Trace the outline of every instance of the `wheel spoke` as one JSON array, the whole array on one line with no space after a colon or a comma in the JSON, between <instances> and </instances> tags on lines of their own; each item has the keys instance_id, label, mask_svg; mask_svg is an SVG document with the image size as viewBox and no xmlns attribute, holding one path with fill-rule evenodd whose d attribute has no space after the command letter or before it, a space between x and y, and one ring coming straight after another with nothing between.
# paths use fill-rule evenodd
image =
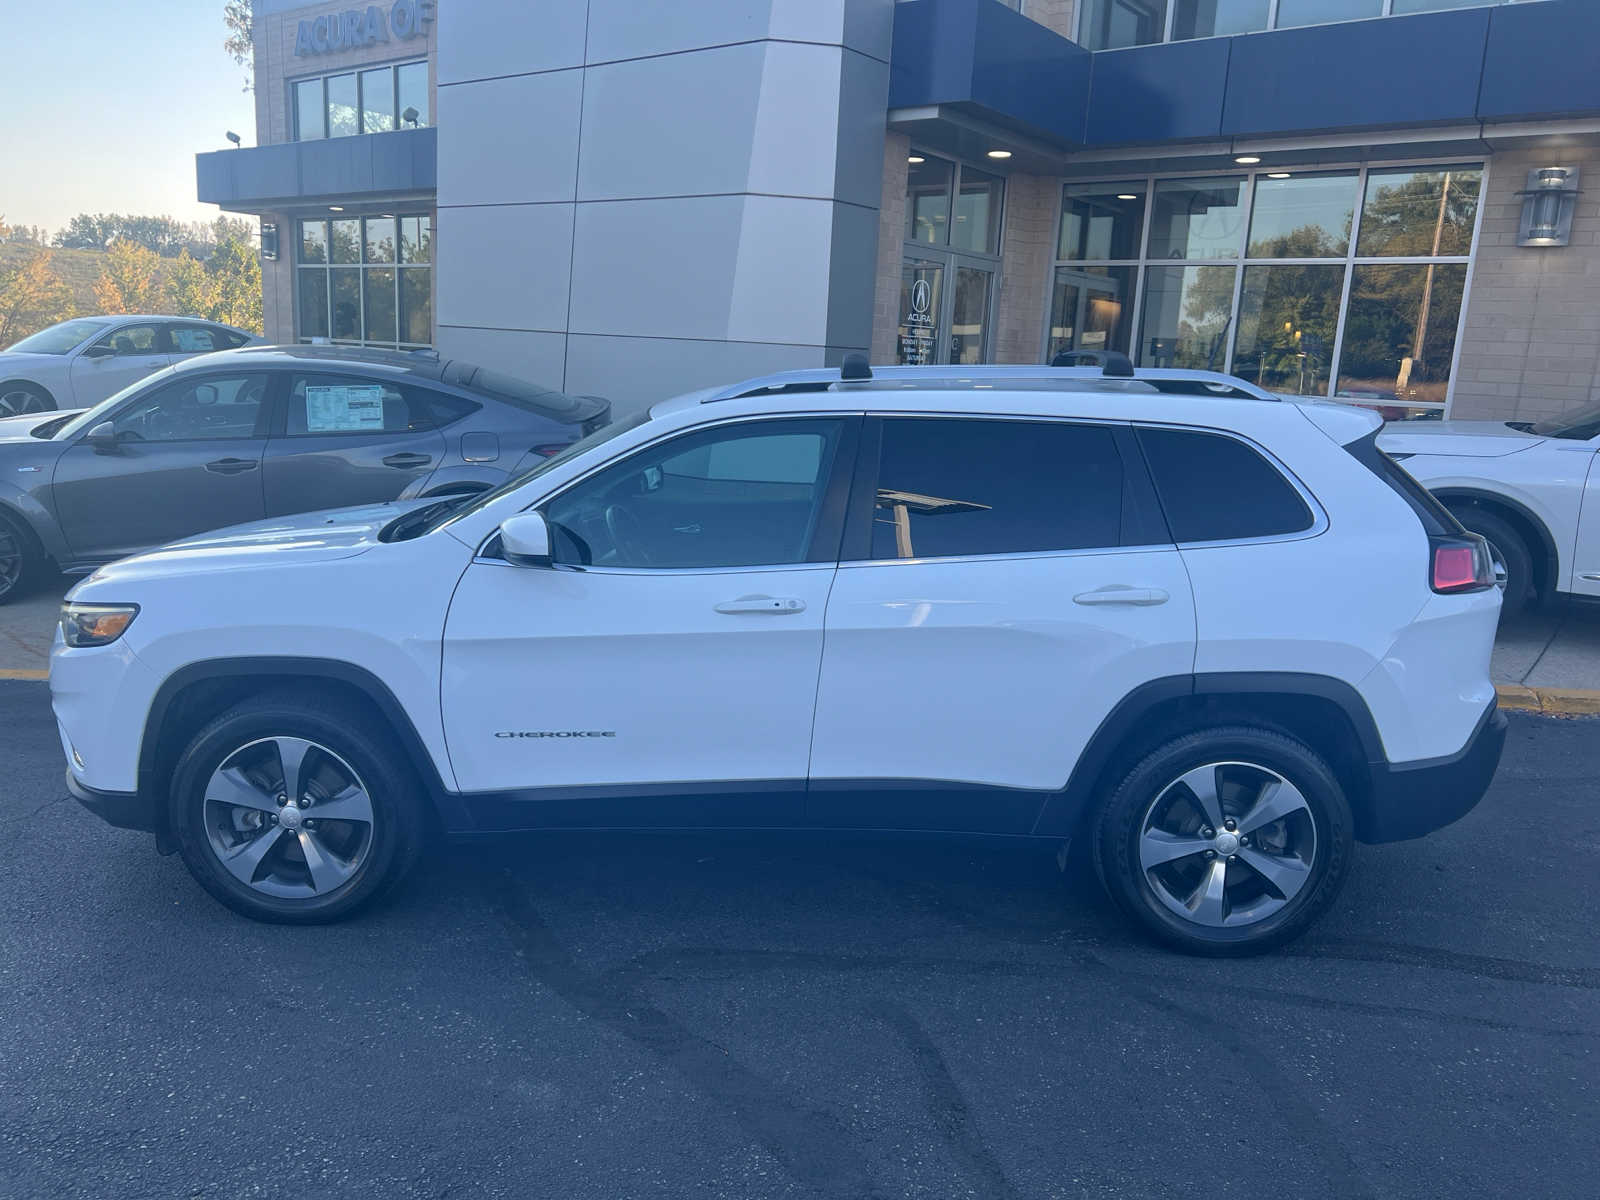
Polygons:
<instances>
[{"instance_id":1,"label":"wheel spoke","mask_svg":"<svg viewBox=\"0 0 1600 1200\"><path fill-rule=\"evenodd\" d=\"M1292 784L1280 779L1274 779L1265 784L1254 805L1238 822L1238 832L1242 835L1248 835L1260 828L1294 812L1308 808L1305 798Z\"/></svg>"},{"instance_id":2,"label":"wheel spoke","mask_svg":"<svg viewBox=\"0 0 1600 1200\"><path fill-rule=\"evenodd\" d=\"M219 856L225 867L236 877L249 886L254 883L254 876L261 862L278 842L283 832L282 827L272 826L250 840L242 843Z\"/></svg>"},{"instance_id":3,"label":"wheel spoke","mask_svg":"<svg viewBox=\"0 0 1600 1200\"><path fill-rule=\"evenodd\" d=\"M1238 853L1239 858L1266 880L1285 901L1292 899L1303 886L1309 875L1309 866L1299 859L1291 856L1271 855L1257 849L1241 847Z\"/></svg>"},{"instance_id":4,"label":"wheel spoke","mask_svg":"<svg viewBox=\"0 0 1600 1200\"><path fill-rule=\"evenodd\" d=\"M326 848L314 833L303 830L298 833L299 843L312 878L314 890L319 894L332 890L347 880L353 871L353 865L339 858Z\"/></svg>"},{"instance_id":5,"label":"wheel spoke","mask_svg":"<svg viewBox=\"0 0 1600 1200\"><path fill-rule=\"evenodd\" d=\"M206 801L272 813L280 810L275 798L255 785L237 768L226 768L215 773L206 788Z\"/></svg>"},{"instance_id":6,"label":"wheel spoke","mask_svg":"<svg viewBox=\"0 0 1600 1200\"><path fill-rule=\"evenodd\" d=\"M1223 925L1226 919L1225 894L1227 862L1220 858L1214 862L1186 904L1194 920L1202 924L1217 926Z\"/></svg>"},{"instance_id":7,"label":"wheel spoke","mask_svg":"<svg viewBox=\"0 0 1600 1200\"><path fill-rule=\"evenodd\" d=\"M304 761L308 752L312 747L311 743L302 739L281 737L274 739L281 767L284 793L291 803L303 796L304 784L303 775Z\"/></svg>"},{"instance_id":8,"label":"wheel spoke","mask_svg":"<svg viewBox=\"0 0 1600 1200\"><path fill-rule=\"evenodd\" d=\"M1209 765L1189 771L1177 781L1184 785L1192 794L1198 803L1212 829L1221 829L1224 817L1219 796L1221 766Z\"/></svg>"},{"instance_id":9,"label":"wheel spoke","mask_svg":"<svg viewBox=\"0 0 1600 1200\"><path fill-rule=\"evenodd\" d=\"M1143 869L1147 871L1169 862L1202 852L1211 847L1211 841L1202 838L1170 834L1161 830L1152 829L1145 832L1140 840L1140 858Z\"/></svg>"},{"instance_id":10,"label":"wheel spoke","mask_svg":"<svg viewBox=\"0 0 1600 1200\"><path fill-rule=\"evenodd\" d=\"M352 784L330 798L316 803L310 815L319 820L332 820L353 821L371 824L374 819L370 798L363 788L356 784Z\"/></svg>"}]
</instances>

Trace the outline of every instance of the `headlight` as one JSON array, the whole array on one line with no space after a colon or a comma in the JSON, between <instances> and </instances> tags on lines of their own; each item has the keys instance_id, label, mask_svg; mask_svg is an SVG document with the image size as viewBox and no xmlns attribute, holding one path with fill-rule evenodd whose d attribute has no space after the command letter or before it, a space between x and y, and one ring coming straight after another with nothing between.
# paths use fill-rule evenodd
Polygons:
<instances>
[{"instance_id":1,"label":"headlight","mask_svg":"<svg viewBox=\"0 0 1600 1200\"><path fill-rule=\"evenodd\" d=\"M140 611L138 605L113 605L78 603L63 604L60 621L64 640L69 647L91 647L107 645L117 640L126 630Z\"/></svg>"}]
</instances>

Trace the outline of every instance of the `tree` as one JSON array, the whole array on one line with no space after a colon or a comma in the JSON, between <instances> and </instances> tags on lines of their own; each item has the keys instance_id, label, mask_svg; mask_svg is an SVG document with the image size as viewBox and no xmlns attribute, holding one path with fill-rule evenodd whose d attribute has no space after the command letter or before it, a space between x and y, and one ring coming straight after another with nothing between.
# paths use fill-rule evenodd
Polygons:
<instances>
[{"instance_id":1,"label":"tree","mask_svg":"<svg viewBox=\"0 0 1600 1200\"><path fill-rule=\"evenodd\" d=\"M254 50L253 43L253 11L252 0L227 0L224 6L223 21L229 33L223 44L224 51L231 56L236 64L251 68L245 77L244 91L252 91L253 83Z\"/></svg>"},{"instance_id":2,"label":"tree","mask_svg":"<svg viewBox=\"0 0 1600 1200\"><path fill-rule=\"evenodd\" d=\"M21 338L73 315L73 301L71 287L53 268L50 251L41 250L31 254L12 267L0 266L0 347L8 346Z\"/></svg>"},{"instance_id":3,"label":"tree","mask_svg":"<svg viewBox=\"0 0 1600 1200\"><path fill-rule=\"evenodd\" d=\"M112 244L100 276L94 284L94 294L102 311L109 313L134 313L151 312L160 306L161 291L157 278L158 256L151 250L131 240L119 239Z\"/></svg>"},{"instance_id":4,"label":"tree","mask_svg":"<svg viewBox=\"0 0 1600 1200\"><path fill-rule=\"evenodd\" d=\"M56 235L54 243L58 248L102 250L107 250L124 220L119 214L78 214L71 219L66 228Z\"/></svg>"},{"instance_id":5,"label":"tree","mask_svg":"<svg viewBox=\"0 0 1600 1200\"><path fill-rule=\"evenodd\" d=\"M214 319L254 333L261 333L263 326L262 278L259 258L252 243L246 239L230 238L220 242L206 264L206 269L213 281L216 291L210 316Z\"/></svg>"},{"instance_id":6,"label":"tree","mask_svg":"<svg viewBox=\"0 0 1600 1200\"><path fill-rule=\"evenodd\" d=\"M197 316L212 319L217 305L218 290L216 281L206 267L184 249L167 269L165 286L168 308L176 314Z\"/></svg>"}]
</instances>

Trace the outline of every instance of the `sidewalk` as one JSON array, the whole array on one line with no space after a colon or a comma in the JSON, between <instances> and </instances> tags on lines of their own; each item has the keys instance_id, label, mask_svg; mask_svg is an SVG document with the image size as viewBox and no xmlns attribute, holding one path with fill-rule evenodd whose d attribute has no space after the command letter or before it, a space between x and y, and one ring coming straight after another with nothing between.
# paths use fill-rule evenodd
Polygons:
<instances>
[{"instance_id":1,"label":"sidewalk","mask_svg":"<svg viewBox=\"0 0 1600 1200\"><path fill-rule=\"evenodd\" d=\"M1493 680L1502 687L1502 702L1536 710L1551 706L1528 702L1527 689L1563 696L1574 691L1593 693L1593 704L1579 710L1600 713L1600 605L1556 605L1503 627L1492 658ZM0 608L0 678L43 678L61 597L71 581L58 578L44 581L23 598ZM1569 711L1566 702L1553 711Z\"/></svg>"}]
</instances>

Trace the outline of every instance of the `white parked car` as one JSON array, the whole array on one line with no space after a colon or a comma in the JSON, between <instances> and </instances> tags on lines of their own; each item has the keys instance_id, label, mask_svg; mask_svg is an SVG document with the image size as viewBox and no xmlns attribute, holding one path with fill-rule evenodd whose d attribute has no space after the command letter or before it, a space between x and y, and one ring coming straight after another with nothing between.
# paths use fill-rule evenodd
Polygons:
<instances>
[{"instance_id":1,"label":"white parked car","mask_svg":"<svg viewBox=\"0 0 1600 1200\"><path fill-rule=\"evenodd\" d=\"M217 900L258 919L303 923L345 917L393 886L432 835L561 828L809 827L982 833L1085 841L1111 895L1151 932L1185 949L1222 954L1263 949L1299 934L1334 900L1355 843L1415 838L1462 816L1484 795L1506 733L1487 668L1500 606L1486 548L1375 447L1377 418L1359 409L1160 393L1150 383L1030 369L886 368L872 378L861 361L840 372L797 371L677 398L600 431L490 494L311 514L205 535L104 567L69 592L52 658L51 687L74 796L115 825L151 831Z\"/></svg>"},{"instance_id":2,"label":"white parked car","mask_svg":"<svg viewBox=\"0 0 1600 1200\"><path fill-rule=\"evenodd\" d=\"M0 351L0 417L61 409L90 407L157 370L194 355L262 343L262 338L232 327L198 319L167 316L123 315L75 318L44 329Z\"/></svg>"},{"instance_id":3,"label":"white parked car","mask_svg":"<svg viewBox=\"0 0 1600 1200\"><path fill-rule=\"evenodd\" d=\"M1408 422L1387 426L1378 441L1383 449L1396 458L1446 506L1466 528L1488 539L1505 589L1504 608L1509 616L1535 600L1562 594L1600 598L1600 404L1539 423L1479 421Z\"/></svg>"}]
</instances>

